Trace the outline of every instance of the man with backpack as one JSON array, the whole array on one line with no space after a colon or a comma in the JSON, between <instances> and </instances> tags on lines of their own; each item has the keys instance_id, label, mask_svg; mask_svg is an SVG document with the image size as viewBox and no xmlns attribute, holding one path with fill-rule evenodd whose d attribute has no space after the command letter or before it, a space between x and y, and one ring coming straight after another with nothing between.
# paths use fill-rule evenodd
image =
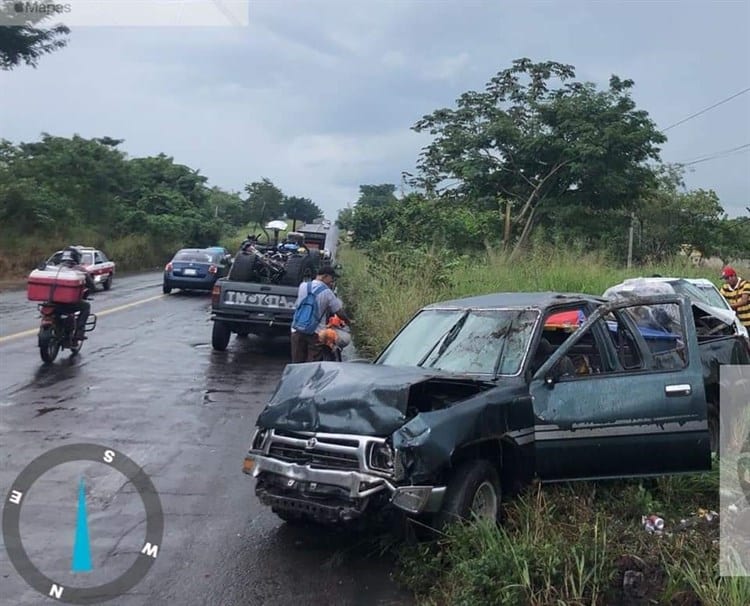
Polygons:
<instances>
[{"instance_id":1,"label":"man with backpack","mask_svg":"<svg viewBox=\"0 0 750 606\"><path fill-rule=\"evenodd\" d=\"M310 282L303 282L299 287L294 317L292 322L291 349L292 363L298 363L333 360L333 352L320 339L318 333L326 328L327 322L330 315L335 314L347 323L351 323L349 318L343 309L343 304L334 293L332 289L336 275L334 269L330 266L322 266L315 279Z\"/></svg>"}]
</instances>

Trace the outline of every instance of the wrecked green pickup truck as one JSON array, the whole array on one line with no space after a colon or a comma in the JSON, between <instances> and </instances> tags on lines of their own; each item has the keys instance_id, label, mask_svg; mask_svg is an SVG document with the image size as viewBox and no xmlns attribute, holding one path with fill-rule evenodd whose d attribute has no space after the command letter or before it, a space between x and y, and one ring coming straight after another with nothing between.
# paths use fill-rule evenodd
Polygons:
<instances>
[{"instance_id":1,"label":"wrecked green pickup truck","mask_svg":"<svg viewBox=\"0 0 750 606\"><path fill-rule=\"evenodd\" d=\"M438 527L454 518L474 515L497 520L500 500L536 477L544 481L613 478L707 470L711 465L711 448L718 431L719 365L750 363L750 348L729 326L683 296L665 295L610 301L593 296L550 293L502 293L439 303L423 308L407 323L373 363L313 363L288 365L267 407L260 413L243 470L256 478L256 497L283 519L335 523L370 516L393 506Z\"/></svg>"}]
</instances>

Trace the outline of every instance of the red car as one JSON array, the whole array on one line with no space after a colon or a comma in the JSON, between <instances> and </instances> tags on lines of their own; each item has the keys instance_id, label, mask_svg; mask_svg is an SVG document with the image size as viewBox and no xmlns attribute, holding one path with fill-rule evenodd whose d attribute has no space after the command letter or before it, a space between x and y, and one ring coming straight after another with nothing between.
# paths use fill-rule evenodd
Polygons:
<instances>
[{"instance_id":1,"label":"red car","mask_svg":"<svg viewBox=\"0 0 750 606\"><path fill-rule=\"evenodd\" d=\"M91 247L79 246L75 246L81 253L82 259L81 263L92 277L96 285L101 284L104 290L109 290L112 285L113 278L115 271L115 263L107 258L107 256L100 250ZM53 254L46 262L49 265L58 265L63 251L61 250Z\"/></svg>"}]
</instances>

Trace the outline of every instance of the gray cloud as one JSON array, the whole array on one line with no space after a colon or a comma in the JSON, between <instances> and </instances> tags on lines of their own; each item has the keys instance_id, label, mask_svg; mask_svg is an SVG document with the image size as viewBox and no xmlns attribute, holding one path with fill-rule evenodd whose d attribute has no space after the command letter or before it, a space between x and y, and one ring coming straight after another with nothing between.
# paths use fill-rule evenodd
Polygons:
<instances>
[{"instance_id":1,"label":"gray cloud","mask_svg":"<svg viewBox=\"0 0 750 606\"><path fill-rule=\"evenodd\" d=\"M737 2L691 3L646 2L610 3L580 2L269 2L251 2L249 28L75 28L69 47L41 60L39 69L22 68L0 74L0 135L15 141L36 139L42 131L60 135L111 136L125 139L124 149L132 155L166 153L200 170L215 184L238 191L246 183L267 175L288 194L310 196L330 215L356 199L359 183L398 182L401 170L411 170L426 138L409 130L417 119L439 107L450 107L463 91L477 89L515 58L551 59L575 64L579 78L605 84L612 73L636 80L635 99L662 128L748 85L750 70L750 4ZM750 93L669 131L662 155L666 161L682 161L750 142ZM729 213L739 215L750 202L749 154L695 165L687 185L715 189Z\"/></svg>"}]
</instances>

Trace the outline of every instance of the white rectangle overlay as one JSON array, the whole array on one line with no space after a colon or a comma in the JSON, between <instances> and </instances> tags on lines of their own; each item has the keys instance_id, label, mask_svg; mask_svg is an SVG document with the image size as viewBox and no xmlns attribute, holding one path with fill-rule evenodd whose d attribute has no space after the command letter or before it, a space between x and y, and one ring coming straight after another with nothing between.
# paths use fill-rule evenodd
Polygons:
<instances>
[{"instance_id":1,"label":"white rectangle overlay","mask_svg":"<svg viewBox=\"0 0 750 606\"><path fill-rule=\"evenodd\" d=\"M243 27L249 25L249 0L0 0L0 26L17 25L30 25L41 28L48 28L60 24L70 27L85 26L160 27Z\"/></svg>"},{"instance_id":2,"label":"white rectangle overlay","mask_svg":"<svg viewBox=\"0 0 750 606\"><path fill-rule=\"evenodd\" d=\"M726 365L720 367L719 419L720 477L720 513L719 568L720 575L729 577L750 576L750 365Z\"/></svg>"}]
</instances>

